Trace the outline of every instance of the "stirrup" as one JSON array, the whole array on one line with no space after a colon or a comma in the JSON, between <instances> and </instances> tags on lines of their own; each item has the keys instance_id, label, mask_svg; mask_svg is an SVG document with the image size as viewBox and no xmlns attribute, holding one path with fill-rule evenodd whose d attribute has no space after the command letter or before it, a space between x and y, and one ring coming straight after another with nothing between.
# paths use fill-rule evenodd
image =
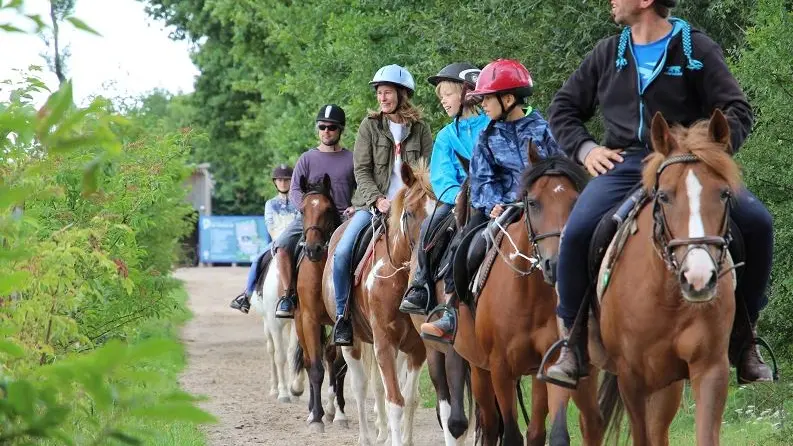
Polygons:
<instances>
[{"instance_id":1,"label":"stirrup","mask_svg":"<svg viewBox=\"0 0 793 446\"><path fill-rule=\"evenodd\" d=\"M294 314L296 310L296 304L295 300L293 300L291 296L283 296L277 301L276 305L275 318L288 319L294 319ZM279 309L281 305L285 300L290 300L292 304L292 314L287 316L279 316Z\"/></svg>"},{"instance_id":2,"label":"stirrup","mask_svg":"<svg viewBox=\"0 0 793 446\"><path fill-rule=\"evenodd\" d=\"M754 337L752 342L749 348L755 348L754 345L759 346L763 348L768 351L770 358L772 366L772 382L779 382L779 373L776 359L773 350L768 342L764 338L760 337ZM736 373L736 379L739 385L744 385L752 383L750 382L742 382L738 373Z\"/></svg>"},{"instance_id":3,"label":"stirrup","mask_svg":"<svg viewBox=\"0 0 793 446\"><path fill-rule=\"evenodd\" d=\"M408 294L412 289L419 288L423 288L427 292L427 296L426 305L423 310L414 310L411 308L403 308L402 304L400 303L399 311L403 313L419 315L423 316L428 315L430 308L432 297L431 290L428 282L425 282L422 286L418 286L414 285L409 286L403 296L403 301Z\"/></svg>"},{"instance_id":4,"label":"stirrup","mask_svg":"<svg viewBox=\"0 0 793 446\"><path fill-rule=\"evenodd\" d=\"M420 331L420 337L425 340L428 340L450 345L453 345L456 339L458 324L457 322L458 316L455 308L446 304L440 304L427 315L426 323L431 323L436 321L443 317L443 313L448 313L450 317L452 326L450 338L444 337L440 337L424 333L423 331ZM434 321L430 322L431 318L440 313L442 315Z\"/></svg>"},{"instance_id":5,"label":"stirrup","mask_svg":"<svg viewBox=\"0 0 793 446\"><path fill-rule=\"evenodd\" d=\"M544 355L537 373L537 379L543 382L550 383L565 388L576 390L578 381L584 376L581 372L587 364L582 364L582 358L577 349L571 346L568 340L563 338L554 343ZM545 373L547 363L553 355L563 347L567 347L570 353L574 356L577 363L578 373L575 378L576 384L572 384L552 378Z\"/></svg>"}]
</instances>

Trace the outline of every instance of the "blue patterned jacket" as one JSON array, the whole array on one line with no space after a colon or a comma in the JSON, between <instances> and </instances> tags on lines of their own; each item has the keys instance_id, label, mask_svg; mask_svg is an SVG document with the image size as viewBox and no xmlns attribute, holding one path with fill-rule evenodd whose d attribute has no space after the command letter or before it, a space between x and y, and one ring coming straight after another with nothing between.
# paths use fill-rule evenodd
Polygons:
<instances>
[{"instance_id":1,"label":"blue patterned jacket","mask_svg":"<svg viewBox=\"0 0 793 446\"><path fill-rule=\"evenodd\" d=\"M471 199L473 207L489 215L494 205L514 202L518 199L522 172L529 166L528 153L529 142L533 141L538 148L540 157L544 158L563 153L550 131L549 125L539 112L530 108L525 117L511 122L498 121L493 123L491 128L482 132L472 155L470 170Z\"/></svg>"}]
</instances>

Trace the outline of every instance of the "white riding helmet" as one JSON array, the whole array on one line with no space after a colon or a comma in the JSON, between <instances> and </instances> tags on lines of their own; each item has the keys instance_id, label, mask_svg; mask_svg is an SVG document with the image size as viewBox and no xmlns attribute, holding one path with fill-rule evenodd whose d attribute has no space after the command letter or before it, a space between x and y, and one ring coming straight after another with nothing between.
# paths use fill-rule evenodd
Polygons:
<instances>
[{"instance_id":1,"label":"white riding helmet","mask_svg":"<svg viewBox=\"0 0 793 446\"><path fill-rule=\"evenodd\" d=\"M408 70L396 64L383 66L376 72L370 84L376 89L379 84L384 83L394 84L406 88L410 97L415 92L415 85L414 78Z\"/></svg>"}]
</instances>

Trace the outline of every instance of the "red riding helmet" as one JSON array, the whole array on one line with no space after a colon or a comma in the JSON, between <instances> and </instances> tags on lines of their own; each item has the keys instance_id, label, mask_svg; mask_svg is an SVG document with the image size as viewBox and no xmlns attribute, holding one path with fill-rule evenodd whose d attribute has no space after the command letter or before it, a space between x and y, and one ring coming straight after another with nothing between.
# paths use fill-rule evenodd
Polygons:
<instances>
[{"instance_id":1,"label":"red riding helmet","mask_svg":"<svg viewBox=\"0 0 793 446\"><path fill-rule=\"evenodd\" d=\"M480 96L490 94L512 94L519 98L524 98L532 95L533 81L526 67L516 60L506 59L498 59L485 66L479 75L475 89L467 94L470 96Z\"/></svg>"}]
</instances>

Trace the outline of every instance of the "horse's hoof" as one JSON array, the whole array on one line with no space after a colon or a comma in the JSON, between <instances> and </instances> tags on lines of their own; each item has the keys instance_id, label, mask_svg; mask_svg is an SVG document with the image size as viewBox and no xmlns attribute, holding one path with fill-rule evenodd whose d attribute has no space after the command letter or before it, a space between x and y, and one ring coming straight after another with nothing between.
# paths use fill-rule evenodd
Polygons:
<instances>
[{"instance_id":1,"label":"horse's hoof","mask_svg":"<svg viewBox=\"0 0 793 446\"><path fill-rule=\"evenodd\" d=\"M279 403L290 403L291 401L290 397L286 396L282 396L284 397L279 397L278 400Z\"/></svg>"},{"instance_id":2,"label":"horse's hoof","mask_svg":"<svg viewBox=\"0 0 793 446\"><path fill-rule=\"evenodd\" d=\"M349 428L349 421L346 419L341 419L337 420L332 421L335 427L336 426L340 428L347 429Z\"/></svg>"},{"instance_id":3,"label":"horse's hoof","mask_svg":"<svg viewBox=\"0 0 793 446\"><path fill-rule=\"evenodd\" d=\"M318 434L324 434L325 430L324 427L324 423L320 422L313 422L309 424L309 430L311 433Z\"/></svg>"},{"instance_id":4,"label":"horse's hoof","mask_svg":"<svg viewBox=\"0 0 793 446\"><path fill-rule=\"evenodd\" d=\"M295 389L294 387L290 387L290 391L293 396L298 397L302 396L303 392L304 394L304 390L303 388L299 389Z\"/></svg>"},{"instance_id":5,"label":"horse's hoof","mask_svg":"<svg viewBox=\"0 0 793 446\"><path fill-rule=\"evenodd\" d=\"M334 414L330 413L327 411L325 411L324 419L328 422L333 422L334 418Z\"/></svg>"}]
</instances>

